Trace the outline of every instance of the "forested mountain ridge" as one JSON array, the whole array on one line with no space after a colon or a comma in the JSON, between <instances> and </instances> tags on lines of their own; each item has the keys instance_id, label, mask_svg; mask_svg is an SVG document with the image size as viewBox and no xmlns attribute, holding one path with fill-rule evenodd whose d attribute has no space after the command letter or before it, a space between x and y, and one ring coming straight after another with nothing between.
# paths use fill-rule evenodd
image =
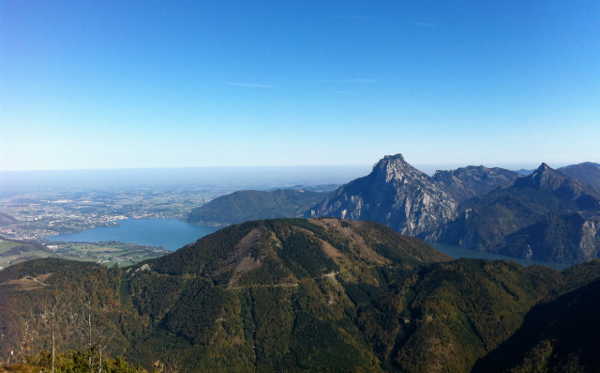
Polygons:
<instances>
[{"instance_id":1,"label":"forested mountain ridge","mask_svg":"<svg viewBox=\"0 0 600 373\"><path fill-rule=\"evenodd\" d=\"M521 328L510 338L498 348L477 364L474 373L518 372L523 373L600 372L600 358L597 352L597 337L600 332L600 279L591 283L559 297L551 301L537 305L528 313Z\"/></svg>"},{"instance_id":2,"label":"forested mountain ridge","mask_svg":"<svg viewBox=\"0 0 600 373\"><path fill-rule=\"evenodd\" d=\"M544 299L562 294L565 290L585 285L600 275L600 266L592 263L563 272L541 267L522 267L514 263L477 260L452 260L417 239L402 236L390 229L374 223L328 219L280 219L244 223L228 227L164 257L137 264L127 269L110 269L93 264L50 259L25 262L0 271L0 310L4 316L0 321L3 341L0 348L3 357L10 347L21 353L48 342L48 324L41 321L51 318L61 331L59 342L62 347L81 345L87 339L86 328L77 327L91 309L95 342L113 356L123 355L148 367L156 361L186 372L227 371L247 372L264 371L313 372L468 372L475 363L513 335L530 309Z\"/></svg>"},{"instance_id":3,"label":"forested mountain ridge","mask_svg":"<svg viewBox=\"0 0 600 373\"><path fill-rule=\"evenodd\" d=\"M218 197L199 207L193 209L188 216L188 221L194 223L219 226L240 223L245 221L275 218L286 218L301 217L309 207L326 198L329 192L318 192L300 189L280 189L272 191L259 191L251 190L239 191L223 196Z\"/></svg>"}]
</instances>

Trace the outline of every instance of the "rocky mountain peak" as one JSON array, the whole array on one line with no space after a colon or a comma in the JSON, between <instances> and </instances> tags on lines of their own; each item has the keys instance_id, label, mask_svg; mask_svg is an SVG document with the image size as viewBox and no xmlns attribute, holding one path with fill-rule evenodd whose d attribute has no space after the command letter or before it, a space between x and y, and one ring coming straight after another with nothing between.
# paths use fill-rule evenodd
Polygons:
<instances>
[{"instance_id":1,"label":"rocky mountain peak","mask_svg":"<svg viewBox=\"0 0 600 373\"><path fill-rule=\"evenodd\" d=\"M389 155L385 155L380 162L382 161L389 160L396 160L400 161L405 162L403 155L400 153L396 153L398 154Z\"/></svg>"},{"instance_id":2,"label":"rocky mountain peak","mask_svg":"<svg viewBox=\"0 0 600 373\"><path fill-rule=\"evenodd\" d=\"M542 163L532 174L518 179L515 185L531 187L538 189L545 189L554 190L561 187L566 181L567 177L552 168L545 163Z\"/></svg>"},{"instance_id":3,"label":"rocky mountain peak","mask_svg":"<svg viewBox=\"0 0 600 373\"><path fill-rule=\"evenodd\" d=\"M548 171L553 170L549 165L544 162L541 163L541 164L535 172L544 172Z\"/></svg>"},{"instance_id":4,"label":"rocky mountain peak","mask_svg":"<svg viewBox=\"0 0 600 373\"><path fill-rule=\"evenodd\" d=\"M384 179L387 184L393 180L401 181L407 178L423 178L428 179L429 177L406 162L402 154L399 153L394 155L385 155L374 167L371 176L378 178Z\"/></svg>"},{"instance_id":5,"label":"rocky mountain peak","mask_svg":"<svg viewBox=\"0 0 600 373\"><path fill-rule=\"evenodd\" d=\"M416 236L429 231L453 218L456 212L457 202L450 196L426 174L416 169L406 162L401 154L386 156L377 163L369 175L355 180L341 187L331 196L309 210L305 216L312 217L339 217L343 219L375 221L386 225L404 234Z\"/></svg>"}]
</instances>

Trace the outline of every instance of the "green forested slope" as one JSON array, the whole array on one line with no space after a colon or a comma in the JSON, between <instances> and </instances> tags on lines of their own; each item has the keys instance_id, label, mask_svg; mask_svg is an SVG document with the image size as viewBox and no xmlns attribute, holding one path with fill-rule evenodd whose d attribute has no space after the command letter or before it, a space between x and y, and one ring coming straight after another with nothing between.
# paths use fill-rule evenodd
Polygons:
<instances>
[{"instance_id":1,"label":"green forested slope","mask_svg":"<svg viewBox=\"0 0 600 373\"><path fill-rule=\"evenodd\" d=\"M272 191L257 191L253 190L239 191L220 197L192 210L188 217L188 221L195 223L221 226L259 219L301 217L308 208L326 198L330 193L304 190L281 189Z\"/></svg>"},{"instance_id":2,"label":"green forested slope","mask_svg":"<svg viewBox=\"0 0 600 373\"><path fill-rule=\"evenodd\" d=\"M281 219L251 222L232 226L210 235L167 256L141 263L127 269L108 269L97 265L57 260L40 260L19 264L0 272L0 327L4 337L0 353L4 357L7 349L27 345L25 353L48 347L48 325L40 321L51 310L56 310L52 319L61 331L58 344L63 348L86 345L88 335L81 323L91 311L93 323L93 341L113 356L123 355L148 367L156 362L183 372L467 372L478 360L497 348L520 328L527 312L541 300L555 297L571 286L582 286L593 280L600 272L595 265L563 273L542 267L524 267L503 261L461 260L454 261L418 240L402 236L388 228L372 223L326 219ZM33 334L36 342L27 339Z\"/></svg>"},{"instance_id":3,"label":"green forested slope","mask_svg":"<svg viewBox=\"0 0 600 373\"><path fill-rule=\"evenodd\" d=\"M598 336L600 332L600 279L589 284L563 295L552 301L538 305L528 313L521 328L495 351L478 363L475 372L551 373L570 372L600 372L600 357L598 353Z\"/></svg>"}]
</instances>

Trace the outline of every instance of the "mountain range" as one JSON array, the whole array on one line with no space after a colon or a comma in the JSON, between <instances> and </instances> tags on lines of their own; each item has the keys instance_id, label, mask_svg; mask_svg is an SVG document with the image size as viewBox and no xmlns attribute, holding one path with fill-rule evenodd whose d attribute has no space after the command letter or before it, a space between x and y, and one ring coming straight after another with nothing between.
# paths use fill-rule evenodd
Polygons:
<instances>
[{"instance_id":1,"label":"mountain range","mask_svg":"<svg viewBox=\"0 0 600 373\"><path fill-rule=\"evenodd\" d=\"M380 159L369 175L344 184L329 194L302 190L244 191L216 199L192 212L190 221L225 225L256 217L307 216L303 218L256 220L231 225L165 256L122 268L51 258L26 261L0 271L0 355L18 359L55 347L61 352L86 348L89 356L122 356L149 369L174 372L455 372L540 373L600 371L596 337L600 329L600 259L600 203L594 164L584 163L555 170L544 164L524 175L504 169L473 166L427 175L408 164L400 154ZM454 260L420 239L523 258L577 264L562 272L543 266L524 267L513 262L466 259Z\"/></svg>"},{"instance_id":2,"label":"mountain range","mask_svg":"<svg viewBox=\"0 0 600 373\"><path fill-rule=\"evenodd\" d=\"M584 163L555 170L544 164L525 177L507 169L470 166L450 171L438 171L431 177L419 171L406 162L401 154L385 157L375 165L371 174L342 186L329 197L309 209L304 216L311 217L331 216L346 219L375 221L387 225L404 234L420 237L431 241L460 246L465 248L527 259L564 263L582 262L600 256L600 199L593 170L598 170L596 164Z\"/></svg>"},{"instance_id":3,"label":"mountain range","mask_svg":"<svg viewBox=\"0 0 600 373\"><path fill-rule=\"evenodd\" d=\"M376 163L369 175L354 180L328 193L319 193L302 190L243 191L220 197L191 211L188 221L201 224L224 225L257 219L289 217L334 217L343 219L371 221L386 225L403 234L474 250L546 262L564 263L582 262L599 256L600 246L600 165L589 162L568 166L555 170L543 163L536 171L520 172L496 167L470 166L447 171L438 171L431 177L410 165L401 154L386 156Z\"/></svg>"},{"instance_id":4,"label":"mountain range","mask_svg":"<svg viewBox=\"0 0 600 373\"><path fill-rule=\"evenodd\" d=\"M439 241L471 249L482 250L505 255L543 261L562 262L581 262L597 257L600 250L600 196L590 187L542 164L534 173L516 180L510 187L497 189L483 196L468 201L463 204L456 219L440 228L431 235Z\"/></svg>"},{"instance_id":5,"label":"mountain range","mask_svg":"<svg viewBox=\"0 0 600 373\"><path fill-rule=\"evenodd\" d=\"M596 360L586 360L596 343L587 337L578 342L574 357L566 347L574 342L568 336L598 327L598 313L587 313L586 323L566 322L564 328L545 327L565 317L564 308L574 303L581 312L600 294L591 290L600 276L600 261L593 261L561 272L545 267L525 267L504 261L453 260L417 239L405 236L377 223L329 219L286 219L255 221L227 227L171 254L123 269L57 259L43 259L20 263L0 271L1 357L13 350L17 355L47 348L51 336L60 350L90 346L95 350L103 348L107 355L121 355L146 367L167 366L169 371L196 372L468 372L490 364L503 372L508 371L493 363L500 356L515 357L510 363L525 367L522 372L551 372L531 365L529 356L537 356L536 345L547 346L540 361L570 361L579 357L577 372L593 371L598 366ZM505 344L520 332L527 334L521 345L505 352Z\"/></svg>"}]
</instances>

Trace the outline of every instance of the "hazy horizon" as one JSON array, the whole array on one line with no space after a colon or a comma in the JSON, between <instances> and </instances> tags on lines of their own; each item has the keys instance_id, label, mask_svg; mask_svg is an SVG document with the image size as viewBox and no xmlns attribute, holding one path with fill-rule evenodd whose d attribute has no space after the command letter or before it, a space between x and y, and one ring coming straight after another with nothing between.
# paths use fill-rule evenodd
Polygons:
<instances>
[{"instance_id":1,"label":"hazy horizon","mask_svg":"<svg viewBox=\"0 0 600 373\"><path fill-rule=\"evenodd\" d=\"M196 170L241 169L279 169L308 168L310 169L345 168L371 169L375 163L384 157L382 156L369 163L343 164L319 164L321 165L307 164L277 165L214 165L200 166L144 167L110 167L88 168L63 168L41 169L0 169L0 173L29 173L58 172L99 171L97 172L110 171L145 170ZM471 166L498 167L510 170L532 169L536 168L542 163L546 163L553 168L557 168L580 163L591 162L596 163L595 160L589 160L570 162L549 162L542 160L517 163L505 163L501 162L485 163L458 163L416 164L407 160L414 167L426 173L432 173L438 170L451 170L459 168Z\"/></svg>"},{"instance_id":2,"label":"hazy horizon","mask_svg":"<svg viewBox=\"0 0 600 373\"><path fill-rule=\"evenodd\" d=\"M271 189L275 187L311 186L329 184L344 184L369 173L375 162L369 164L356 165L300 166L245 166L154 168L128 168L69 170L38 170L0 171L0 193L7 193L50 190L94 189L98 190L147 187L160 188L195 187L214 185L235 189ZM432 176L438 170L450 170L467 166L480 166L471 164L439 164L435 165L411 164L416 168ZM516 171L522 169L532 170L538 167L542 161L535 163L482 165L488 167L501 167ZM550 164L551 167L558 168L569 164Z\"/></svg>"}]
</instances>

